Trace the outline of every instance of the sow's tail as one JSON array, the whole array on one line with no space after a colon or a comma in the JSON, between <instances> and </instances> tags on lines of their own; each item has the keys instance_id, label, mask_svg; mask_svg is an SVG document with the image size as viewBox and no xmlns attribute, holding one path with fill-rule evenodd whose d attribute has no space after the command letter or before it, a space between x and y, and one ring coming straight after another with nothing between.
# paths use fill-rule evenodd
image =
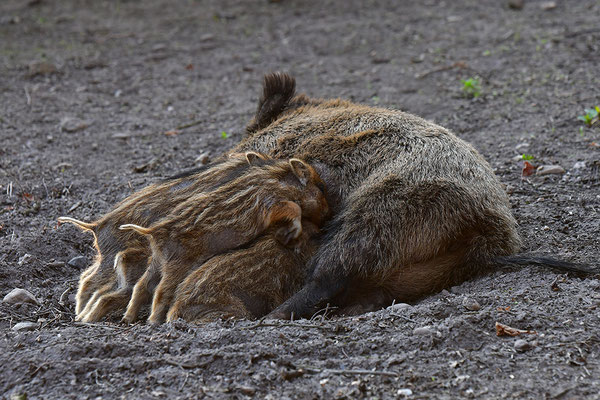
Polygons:
<instances>
[{"instance_id":1,"label":"sow's tail","mask_svg":"<svg viewBox=\"0 0 600 400\"><path fill-rule=\"evenodd\" d=\"M59 223L70 223L74 224L80 228L84 230L87 230L94 231L97 226L97 224L93 223L88 223L69 217L64 217L64 216L58 218Z\"/></svg>"},{"instance_id":2,"label":"sow's tail","mask_svg":"<svg viewBox=\"0 0 600 400\"><path fill-rule=\"evenodd\" d=\"M498 257L493 259L493 262L497 265L501 266L522 265L537 265L551 268L559 271L570 272L587 275L594 274L600 274L600 268L591 266L586 264L573 263L548 257L526 254L517 254L515 255Z\"/></svg>"}]
</instances>

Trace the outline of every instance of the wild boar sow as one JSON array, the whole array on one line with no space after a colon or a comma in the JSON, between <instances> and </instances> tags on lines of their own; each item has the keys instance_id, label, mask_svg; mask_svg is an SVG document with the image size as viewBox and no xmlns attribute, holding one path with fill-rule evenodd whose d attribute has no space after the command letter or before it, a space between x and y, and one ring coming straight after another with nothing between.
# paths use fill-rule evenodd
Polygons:
<instances>
[{"instance_id":1,"label":"wild boar sow","mask_svg":"<svg viewBox=\"0 0 600 400\"><path fill-rule=\"evenodd\" d=\"M303 288L271 313L271 317L309 316L325 303L331 303L349 310L366 310L387 305L394 301L411 301L464 280L493 263L497 257L513 254L519 249L520 241L507 196L489 165L474 148L446 129L416 116L404 112L355 104L348 101L315 99L302 95L294 96L295 80L286 74L271 74L266 77L257 113L247 127L247 135L232 152L254 150L278 158L299 157L315 167L327 187L327 199L334 218L325 228L322 243L307 265L309 276Z\"/></svg>"}]
</instances>

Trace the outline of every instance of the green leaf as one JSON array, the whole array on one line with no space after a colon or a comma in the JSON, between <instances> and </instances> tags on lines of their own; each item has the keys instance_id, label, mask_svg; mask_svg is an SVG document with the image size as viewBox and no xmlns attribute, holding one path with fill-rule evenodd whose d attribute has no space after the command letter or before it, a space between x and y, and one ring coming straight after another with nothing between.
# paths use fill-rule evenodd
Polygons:
<instances>
[{"instance_id":1,"label":"green leaf","mask_svg":"<svg viewBox=\"0 0 600 400\"><path fill-rule=\"evenodd\" d=\"M221 137L224 139L228 138L228 134L224 131L221 132Z\"/></svg>"}]
</instances>

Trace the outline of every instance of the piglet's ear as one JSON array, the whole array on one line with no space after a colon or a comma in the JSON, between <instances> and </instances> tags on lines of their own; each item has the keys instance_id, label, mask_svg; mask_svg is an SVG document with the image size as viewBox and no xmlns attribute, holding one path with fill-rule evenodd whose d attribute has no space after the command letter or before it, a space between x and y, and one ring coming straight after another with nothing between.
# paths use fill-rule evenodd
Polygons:
<instances>
[{"instance_id":1,"label":"piglet's ear","mask_svg":"<svg viewBox=\"0 0 600 400\"><path fill-rule=\"evenodd\" d=\"M264 157L258 153L250 151L249 151L245 153L245 155L246 159L250 166L251 165L255 165L257 161L264 159Z\"/></svg>"},{"instance_id":2,"label":"piglet's ear","mask_svg":"<svg viewBox=\"0 0 600 400\"><path fill-rule=\"evenodd\" d=\"M289 163L295 176L296 176L302 185L306 185L309 179L310 179L311 173L309 165L303 161L298 159L293 158L289 160Z\"/></svg>"}]
</instances>

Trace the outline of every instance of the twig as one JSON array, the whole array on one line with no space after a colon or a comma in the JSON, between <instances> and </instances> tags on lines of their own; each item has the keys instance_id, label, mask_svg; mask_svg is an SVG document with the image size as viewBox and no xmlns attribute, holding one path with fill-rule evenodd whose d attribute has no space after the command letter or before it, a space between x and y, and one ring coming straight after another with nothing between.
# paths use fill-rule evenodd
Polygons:
<instances>
[{"instance_id":1,"label":"twig","mask_svg":"<svg viewBox=\"0 0 600 400\"><path fill-rule=\"evenodd\" d=\"M47 198L50 198L50 196L47 185L46 186L45 180L46 179L42 178L42 182L45 189L46 194Z\"/></svg>"},{"instance_id":2,"label":"twig","mask_svg":"<svg viewBox=\"0 0 600 400\"><path fill-rule=\"evenodd\" d=\"M394 316L405 320L413 323L417 323L418 322L408 317L394 313L390 313L391 316Z\"/></svg>"},{"instance_id":3,"label":"twig","mask_svg":"<svg viewBox=\"0 0 600 400\"><path fill-rule=\"evenodd\" d=\"M334 310L338 308L339 307L330 307L330 303L327 303L326 307L315 312L310 319L310 321L313 321L320 317L322 322L327 318L327 315L330 310Z\"/></svg>"},{"instance_id":4,"label":"twig","mask_svg":"<svg viewBox=\"0 0 600 400\"><path fill-rule=\"evenodd\" d=\"M26 97L26 101L28 106L32 106L31 105L32 102L31 97L27 88L27 86L24 86L24 90Z\"/></svg>"},{"instance_id":5,"label":"twig","mask_svg":"<svg viewBox=\"0 0 600 400\"><path fill-rule=\"evenodd\" d=\"M308 372L316 373L317 372L322 372L335 374L356 375L376 375L383 376L398 377L397 373L386 371L369 370L361 369L352 370L332 369L324 369L315 367L307 366L298 366Z\"/></svg>"},{"instance_id":6,"label":"twig","mask_svg":"<svg viewBox=\"0 0 600 400\"><path fill-rule=\"evenodd\" d=\"M210 360L206 361L202 363L192 364L180 363L174 360L169 359L165 359L164 362L170 365L177 366L183 369L190 369L203 368L207 366L213 361L214 361L214 355L213 353L213 358Z\"/></svg>"},{"instance_id":7,"label":"twig","mask_svg":"<svg viewBox=\"0 0 600 400\"><path fill-rule=\"evenodd\" d=\"M553 291L559 291L560 289L560 288L558 284L564 282L564 276L562 275L557 275L553 281L550 286Z\"/></svg>"},{"instance_id":8,"label":"twig","mask_svg":"<svg viewBox=\"0 0 600 400\"><path fill-rule=\"evenodd\" d=\"M80 206L81 206L82 202L80 201L79 201L72 206L70 208L68 211L68 213L70 213L76 209Z\"/></svg>"},{"instance_id":9,"label":"twig","mask_svg":"<svg viewBox=\"0 0 600 400\"><path fill-rule=\"evenodd\" d=\"M241 327L240 330L247 330L254 329L260 327L288 327L311 328L315 328L327 330L335 330L336 328L328 326L323 325L311 324L302 324L294 322L286 322L284 321L276 323L266 323L261 320L259 322L251 326L247 327Z\"/></svg>"},{"instance_id":10,"label":"twig","mask_svg":"<svg viewBox=\"0 0 600 400\"><path fill-rule=\"evenodd\" d=\"M34 371L30 373L30 378L33 378L40 370L41 369L46 366L50 365L50 362L44 362L40 364Z\"/></svg>"},{"instance_id":11,"label":"twig","mask_svg":"<svg viewBox=\"0 0 600 400\"><path fill-rule=\"evenodd\" d=\"M185 386L188 380L189 376L189 372L186 372L185 378L183 382L179 388L180 393L181 392Z\"/></svg>"},{"instance_id":12,"label":"twig","mask_svg":"<svg viewBox=\"0 0 600 400\"><path fill-rule=\"evenodd\" d=\"M243 327L239 329L253 329L258 327L263 326L263 323L265 319L265 317L263 317L255 324L249 327Z\"/></svg>"},{"instance_id":13,"label":"twig","mask_svg":"<svg viewBox=\"0 0 600 400\"><path fill-rule=\"evenodd\" d=\"M579 35L592 33L599 32L600 30L600 28L589 28L591 29L586 29L578 31L567 33L566 32L565 37L570 38L574 37Z\"/></svg>"},{"instance_id":14,"label":"twig","mask_svg":"<svg viewBox=\"0 0 600 400\"><path fill-rule=\"evenodd\" d=\"M185 129L198 125L202 124L205 121L203 120L197 120L192 122L180 125L176 127L176 130L181 130Z\"/></svg>"},{"instance_id":15,"label":"twig","mask_svg":"<svg viewBox=\"0 0 600 400\"><path fill-rule=\"evenodd\" d=\"M65 304L64 299L67 293L72 289L71 285L69 285L66 290L62 293L59 299L59 304L62 306L66 305Z\"/></svg>"}]
</instances>

